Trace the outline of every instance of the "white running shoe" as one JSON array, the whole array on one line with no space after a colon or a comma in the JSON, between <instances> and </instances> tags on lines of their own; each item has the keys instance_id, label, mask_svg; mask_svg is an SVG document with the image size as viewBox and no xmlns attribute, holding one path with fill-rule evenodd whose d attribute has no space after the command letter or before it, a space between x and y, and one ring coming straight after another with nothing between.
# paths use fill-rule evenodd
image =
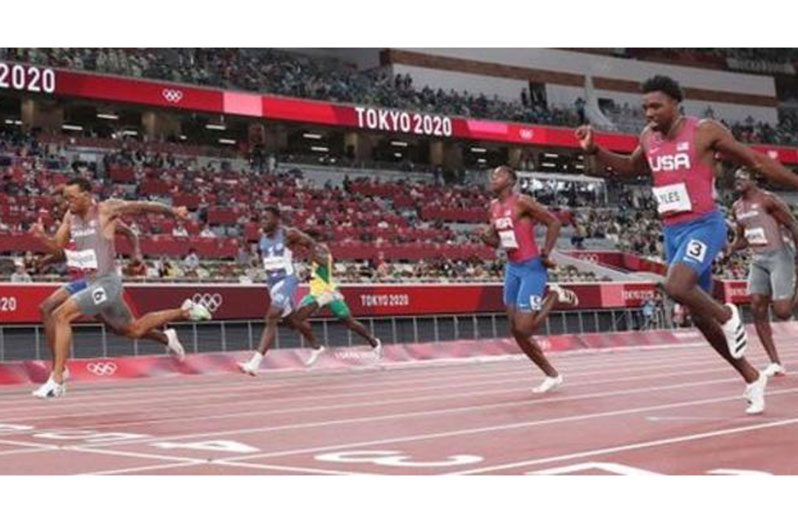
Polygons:
<instances>
[{"instance_id":1,"label":"white running shoe","mask_svg":"<svg viewBox=\"0 0 798 523\"><path fill-rule=\"evenodd\" d=\"M782 376L786 375L786 369L783 365L776 363L771 363L762 371L768 378L776 376Z\"/></svg>"},{"instance_id":2,"label":"white running shoe","mask_svg":"<svg viewBox=\"0 0 798 523\"><path fill-rule=\"evenodd\" d=\"M183 361L185 358L185 350L178 338L177 333L175 329L168 329L163 332L167 338L167 349L173 353L177 357L179 361Z\"/></svg>"},{"instance_id":3,"label":"white running shoe","mask_svg":"<svg viewBox=\"0 0 798 523\"><path fill-rule=\"evenodd\" d=\"M533 389L533 392L537 394L541 394L549 392L555 390L563 383L562 373L555 377L551 377L547 376L541 384L537 387Z\"/></svg>"},{"instance_id":4,"label":"white running shoe","mask_svg":"<svg viewBox=\"0 0 798 523\"><path fill-rule=\"evenodd\" d=\"M376 338L377 344L376 346L372 348L372 350L378 359L382 359L383 355L383 346L381 340L378 338Z\"/></svg>"},{"instance_id":5,"label":"white running shoe","mask_svg":"<svg viewBox=\"0 0 798 523\"><path fill-rule=\"evenodd\" d=\"M253 365L253 361L248 361L246 362L238 362L237 365L241 371L254 377L257 373L257 367Z\"/></svg>"},{"instance_id":6,"label":"white running shoe","mask_svg":"<svg viewBox=\"0 0 798 523\"><path fill-rule=\"evenodd\" d=\"M38 388L32 392L32 396L42 399L52 398L64 396L66 392L65 386L57 383L53 380L52 376L50 376L47 381Z\"/></svg>"},{"instance_id":7,"label":"white running shoe","mask_svg":"<svg viewBox=\"0 0 798 523\"><path fill-rule=\"evenodd\" d=\"M252 376L255 377L264 357L265 356L257 351L255 351L247 362L239 362L238 366L241 371Z\"/></svg>"},{"instance_id":8,"label":"white running shoe","mask_svg":"<svg viewBox=\"0 0 798 523\"><path fill-rule=\"evenodd\" d=\"M721 326L726 339L730 354L735 359L741 359L747 348L747 335L737 307L731 303L724 304L730 309L732 314L730 319Z\"/></svg>"},{"instance_id":9,"label":"white running shoe","mask_svg":"<svg viewBox=\"0 0 798 523\"><path fill-rule=\"evenodd\" d=\"M567 304L572 306L576 306L580 303L578 297L575 292L564 288L557 284L550 284L549 289L557 294L557 301L560 303Z\"/></svg>"},{"instance_id":10,"label":"white running shoe","mask_svg":"<svg viewBox=\"0 0 798 523\"><path fill-rule=\"evenodd\" d=\"M749 405L745 412L752 415L762 413L765 409L765 393L768 377L764 372L760 372L759 377L756 381L746 386L743 396L748 402Z\"/></svg>"},{"instance_id":11,"label":"white running shoe","mask_svg":"<svg viewBox=\"0 0 798 523\"><path fill-rule=\"evenodd\" d=\"M319 349L312 350L310 355L305 362L305 365L309 367L313 366L318 359L326 350L326 346L320 346Z\"/></svg>"},{"instance_id":12,"label":"white running shoe","mask_svg":"<svg viewBox=\"0 0 798 523\"><path fill-rule=\"evenodd\" d=\"M190 299L186 299L182 304L181 309L189 312L189 318L193 321L203 321L212 319L212 316L210 312L204 305L196 303Z\"/></svg>"}]
</instances>

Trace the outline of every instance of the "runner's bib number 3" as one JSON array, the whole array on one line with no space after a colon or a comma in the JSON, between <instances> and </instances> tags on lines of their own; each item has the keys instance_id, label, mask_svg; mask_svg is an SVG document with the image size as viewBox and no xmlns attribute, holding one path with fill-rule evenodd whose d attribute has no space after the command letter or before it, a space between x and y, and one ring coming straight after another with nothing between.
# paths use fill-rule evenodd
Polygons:
<instances>
[{"instance_id":1,"label":"runner's bib number 3","mask_svg":"<svg viewBox=\"0 0 798 523\"><path fill-rule=\"evenodd\" d=\"M515 234L513 230L506 230L504 231L498 231L500 242L501 247L505 249L517 249L519 246Z\"/></svg>"},{"instance_id":2,"label":"runner's bib number 3","mask_svg":"<svg viewBox=\"0 0 798 523\"><path fill-rule=\"evenodd\" d=\"M68 267L84 270L92 269L95 270L98 268L98 263L96 254L94 250L90 249L78 251L64 250L67 264Z\"/></svg>"},{"instance_id":3,"label":"runner's bib number 3","mask_svg":"<svg viewBox=\"0 0 798 523\"><path fill-rule=\"evenodd\" d=\"M687 212L692 210L692 205L686 187L684 183L679 183L658 187L653 187L653 193L658 205L658 213L663 214L668 213Z\"/></svg>"}]
</instances>

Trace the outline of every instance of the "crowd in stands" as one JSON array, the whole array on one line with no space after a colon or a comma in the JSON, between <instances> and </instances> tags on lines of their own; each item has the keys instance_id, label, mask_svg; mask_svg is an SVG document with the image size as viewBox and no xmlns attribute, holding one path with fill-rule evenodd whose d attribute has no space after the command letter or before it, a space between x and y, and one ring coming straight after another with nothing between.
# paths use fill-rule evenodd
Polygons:
<instances>
[{"instance_id":1,"label":"crowd in stands","mask_svg":"<svg viewBox=\"0 0 798 523\"><path fill-rule=\"evenodd\" d=\"M277 204L283 209L285 221L330 244L343 281L443 281L447 280L498 281L503 267L494 250L480 243L473 229L484 222L489 196L482 186L399 180L378 180L348 175L337 185L328 180L323 186L305 177L300 169L264 173L224 159L202 163L198 157L153 151L146 146L119 141L117 149L100 154L94 163L69 153L69 145L57 140L16 133L0 133L0 238L9 237L13 249L0 271L10 279L27 280L27 276L42 277L31 256L22 253L32 248L19 240L34 222L41 219L52 234L58 220L52 189L76 173L93 180L99 198L119 197L155 200L189 207L193 217L186 223L151 216L131 220L129 225L140 234L144 259L133 263L126 261L123 270L129 278L257 281L262 278L256 247L259 231L258 222L266 205ZM603 208L551 192L545 183L535 196L573 209L555 209L570 235L573 248L581 249L586 239L607 239L619 249L660 260L664 257L661 225L648 189L641 187L628 187L617 197L613 208ZM716 275L744 279L748 267L746 253L738 253L716 266ZM565 266L552 271L553 281L597 281L596 275ZM129 257L132 249L125 240L119 240L119 252ZM50 278L63 278L64 267L50 267Z\"/></svg>"},{"instance_id":2,"label":"crowd in stands","mask_svg":"<svg viewBox=\"0 0 798 523\"><path fill-rule=\"evenodd\" d=\"M745 143L785 145L798 143L798 119L794 113L786 112L780 112L778 125L773 126L766 122L757 122L750 116L741 122L730 122L717 118L711 106L707 107L699 117L716 119L730 130L737 139ZM619 131L632 134L639 134L645 126L645 117L641 107L625 104L606 104L602 106L602 110L617 126Z\"/></svg>"},{"instance_id":3,"label":"crowd in stands","mask_svg":"<svg viewBox=\"0 0 798 523\"><path fill-rule=\"evenodd\" d=\"M319 57L271 49L212 49L182 48L173 49L107 48L0 48L0 58L38 64L210 86L278 94L295 97L354 103L459 116L574 127L584 122L584 99L573 106L553 107L523 91L516 100L506 100L490 93L459 92L414 85L410 75L392 77L381 69L360 71L352 65L330 57ZM766 123L751 121L726 123L739 139L752 143L798 144L798 121L780 113L780 122L775 128ZM700 57L716 57L733 52L741 56L770 57L788 61L791 55L784 50L748 49L672 50L652 50L652 56L681 56L686 53ZM605 110L607 114L624 132L638 132L644 123L638 109L625 106Z\"/></svg>"}]
</instances>

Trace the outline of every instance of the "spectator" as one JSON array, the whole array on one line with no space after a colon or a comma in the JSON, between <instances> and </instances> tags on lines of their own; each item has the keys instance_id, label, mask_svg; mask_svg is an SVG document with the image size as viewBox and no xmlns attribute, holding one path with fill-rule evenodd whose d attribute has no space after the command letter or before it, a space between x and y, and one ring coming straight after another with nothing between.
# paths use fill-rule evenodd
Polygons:
<instances>
[{"instance_id":1,"label":"spectator","mask_svg":"<svg viewBox=\"0 0 798 523\"><path fill-rule=\"evenodd\" d=\"M578 118L580 125L586 123L585 108L586 103L584 99L579 96L575 102L576 111Z\"/></svg>"},{"instance_id":2,"label":"spectator","mask_svg":"<svg viewBox=\"0 0 798 523\"><path fill-rule=\"evenodd\" d=\"M199 235L202 238L216 238L216 234L209 228L208 224L206 224L201 231Z\"/></svg>"},{"instance_id":3,"label":"spectator","mask_svg":"<svg viewBox=\"0 0 798 523\"><path fill-rule=\"evenodd\" d=\"M183 261L183 267L185 275L195 275L197 270L200 265L200 261L195 249L190 247L188 254Z\"/></svg>"},{"instance_id":4,"label":"spectator","mask_svg":"<svg viewBox=\"0 0 798 523\"><path fill-rule=\"evenodd\" d=\"M24 261L21 259L14 260L15 271L11 277L11 283L31 283L32 279L30 275L27 271Z\"/></svg>"},{"instance_id":5,"label":"spectator","mask_svg":"<svg viewBox=\"0 0 798 523\"><path fill-rule=\"evenodd\" d=\"M188 237L188 232L182 223L178 223L173 229L172 232L172 236L175 237Z\"/></svg>"},{"instance_id":6,"label":"spectator","mask_svg":"<svg viewBox=\"0 0 798 523\"><path fill-rule=\"evenodd\" d=\"M654 315L656 310L656 303L653 297L650 297L645 300L641 310L643 321L642 320L641 330L650 330L652 327L654 319Z\"/></svg>"}]
</instances>

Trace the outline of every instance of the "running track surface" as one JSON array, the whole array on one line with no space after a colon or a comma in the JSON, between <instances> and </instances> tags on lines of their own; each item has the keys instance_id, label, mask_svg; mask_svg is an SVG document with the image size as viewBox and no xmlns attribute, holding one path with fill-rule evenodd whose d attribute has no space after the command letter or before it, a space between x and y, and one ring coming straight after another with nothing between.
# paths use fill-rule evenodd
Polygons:
<instances>
[{"instance_id":1,"label":"running track surface","mask_svg":"<svg viewBox=\"0 0 798 523\"><path fill-rule=\"evenodd\" d=\"M257 378L236 374L150 378L112 382L72 384L66 397L46 402L30 397L30 386L0 387L0 474L509 474L798 474L798 378L791 375L770 379L765 415L749 416L744 413L743 382L709 347L692 344L667 348L610 352L565 352L550 355L565 377L564 388L543 396L530 392L542 375L523 357L383 367L367 370L261 373ZM797 337L776 337L787 369L798 369ZM766 363L763 352L752 336L748 357L760 368Z\"/></svg>"}]
</instances>

